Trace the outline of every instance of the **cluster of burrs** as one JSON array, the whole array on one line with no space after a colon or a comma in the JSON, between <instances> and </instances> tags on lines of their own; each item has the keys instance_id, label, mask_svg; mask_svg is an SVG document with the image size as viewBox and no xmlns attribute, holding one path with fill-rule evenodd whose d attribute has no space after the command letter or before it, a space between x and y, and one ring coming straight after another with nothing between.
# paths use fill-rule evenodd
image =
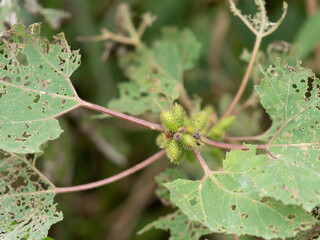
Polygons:
<instances>
[{"instance_id":1,"label":"cluster of burrs","mask_svg":"<svg viewBox=\"0 0 320 240\"><path fill-rule=\"evenodd\" d=\"M175 104L171 111L163 111L161 115L161 121L163 125L166 129L166 131L160 135L157 141L161 148L165 148L167 156L171 162L176 164L180 164L184 157L191 154L193 156L192 150L197 147L201 144L201 132L206 125L207 119L206 113L203 112L192 114L190 118L187 117L186 113L181 105Z\"/></svg>"}]
</instances>

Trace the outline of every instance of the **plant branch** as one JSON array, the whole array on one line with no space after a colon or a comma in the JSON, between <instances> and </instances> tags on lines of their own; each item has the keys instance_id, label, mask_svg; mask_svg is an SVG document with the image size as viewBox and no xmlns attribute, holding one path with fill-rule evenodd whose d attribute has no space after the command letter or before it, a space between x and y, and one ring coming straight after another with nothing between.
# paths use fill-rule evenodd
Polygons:
<instances>
[{"instance_id":1,"label":"plant branch","mask_svg":"<svg viewBox=\"0 0 320 240\"><path fill-rule=\"evenodd\" d=\"M89 36L83 37L81 36L77 37L77 40L80 41L84 41L88 42L95 41L93 42L99 41L112 40L112 41L121 43L129 45L138 45L137 40L127 37L112 33L106 29L102 29L101 31L101 35L93 36Z\"/></svg>"},{"instance_id":2,"label":"plant branch","mask_svg":"<svg viewBox=\"0 0 320 240\"><path fill-rule=\"evenodd\" d=\"M211 171L212 172L204 160L198 148L194 148L194 150L193 150L197 159L199 162L205 174L205 176L203 177L210 175Z\"/></svg>"},{"instance_id":3,"label":"plant branch","mask_svg":"<svg viewBox=\"0 0 320 240\"><path fill-rule=\"evenodd\" d=\"M234 240L239 240L239 237L235 234L233 234L233 236Z\"/></svg>"},{"instance_id":4,"label":"plant branch","mask_svg":"<svg viewBox=\"0 0 320 240\"><path fill-rule=\"evenodd\" d=\"M211 146L223 149L232 150L237 150L235 149L244 150L249 150L249 147L239 144L233 144L220 142L216 142L212 140L202 137L202 141L207 144ZM274 145L264 144L262 145L256 145L256 149L258 150L262 150L266 151L271 158L276 159L276 157L272 154L268 148L270 147L283 146L281 145Z\"/></svg>"},{"instance_id":5,"label":"plant branch","mask_svg":"<svg viewBox=\"0 0 320 240\"><path fill-rule=\"evenodd\" d=\"M243 102L241 106L239 106L239 108L235 110L234 115L236 115L236 116L247 108L251 106L255 106L256 104L256 96L257 96L256 92L253 92L248 99L244 102Z\"/></svg>"},{"instance_id":6,"label":"plant branch","mask_svg":"<svg viewBox=\"0 0 320 240\"><path fill-rule=\"evenodd\" d=\"M96 147L105 157L107 159L119 166L123 167L127 165L128 163L127 158L122 154L107 141L104 138L98 131L92 123L90 126L90 124L79 121L79 120L82 115L82 111L77 111L79 112L71 112L70 116L74 118L79 122L78 126L81 132L87 136Z\"/></svg>"},{"instance_id":7,"label":"plant branch","mask_svg":"<svg viewBox=\"0 0 320 240\"><path fill-rule=\"evenodd\" d=\"M232 102L225 113L222 117L223 118L224 118L230 115L238 102L244 91L249 79L250 75L252 69L262 40L262 37L259 35L257 35L249 63L244 76L242 80L241 84Z\"/></svg>"},{"instance_id":8,"label":"plant branch","mask_svg":"<svg viewBox=\"0 0 320 240\"><path fill-rule=\"evenodd\" d=\"M162 125L144 120L128 115L112 110L108 108L91 103L81 100L80 106L100 112L105 113L118 118L135 123L136 124L158 131L163 132L165 131L165 129Z\"/></svg>"},{"instance_id":9,"label":"plant branch","mask_svg":"<svg viewBox=\"0 0 320 240\"><path fill-rule=\"evenodd\" d=\"M202 136L202 141L206 144L210 145L211 146L223 149L232 150L240 149L241 150L249 150L249 147L246 146L241 144L234 144L219 142L214 141L210 139L203 137ZM257 150L265 150L267 149L267 145L257 145Z\"/></svg>"},{"instance_id":10,"label":"plant branch","mask_svg":"<svg viewBox=\"0 0 320 240\"><path fill-rule=\"evenodd\" d=\"M259 139L259 135L257 136L246 136L242 137L230 136L226 135L224 138L224 140L229 141L263 141Z\"/></svg>"},{"instance_id":11,"label":"plant branch","mask_svg":"<svg viewBox=\"0 0 320 240\"><path fill-rule=\"evenodd\" d=\"M132 167L120 173L102 180L86 184L76 186L68 187L57 187L55 188L55 192L56 194L63 193L75 192L87 190L96 188L102 186L103 186L121 179L126 177L140 170L158 160L164 155L165 155L165 150L162 150L147 159Z\"/></svg>"},{"instance_id":12,"label":"plant branch","mask_svg":"<svg viewBox=\"0 0 320 240\"><path fill-rule=\"evenodd\" d=\"M190 98L186 90L183 85L182 83L181 85L180 90L180 94L179 99L182 104L190 111L188 112L192 112L194 108L194 104L192 100Z\"/></svg>"},{"instance_id":13,"label":"plant branch","mask_svg":"<svg viewBox=\"0 0 320 240\"><path fill-rule=\"evenodd\" d=\"M229 0L230 5L230 9L234 14L235 15L241 19L244 24L256 35L258 34L257 30L256 30L248 20L249 19L246 19L236 7L233 1L234 0Z\"/></svg>"}]
</instances>

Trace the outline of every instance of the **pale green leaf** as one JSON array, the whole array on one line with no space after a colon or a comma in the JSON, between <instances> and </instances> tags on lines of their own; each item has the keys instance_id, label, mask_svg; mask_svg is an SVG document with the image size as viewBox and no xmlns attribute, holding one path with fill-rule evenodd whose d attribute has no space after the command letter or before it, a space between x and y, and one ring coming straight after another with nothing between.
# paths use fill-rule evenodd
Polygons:
<instances>
[{"instance_id":1,"label":"pale green leaf","mask_svg":"<svg viewBox=\"0 0 320 240\"><path fill-rule=\"evenodd\" d=\"M80 63L80 56L78 51L71 51L67 43L63 34L57 35L52 43L40 37L40 24L34 24L27 28L21 25L16 25L12 30L5 33L0 44L0 148L10 152L23 153L40 152L39 146L49 140L57 139L62 131L55 117L59 116L78 106L78 97L71 83L70 78L71 74L76 70Z\"/></svg>"},{"instance_id":2,"label":"pale green leaf","mask_svg":"<svg viewBox=\"0 0 320 240\"><path fill-rule=\"evenodd\" d=\"M6 156L2 156L0 162L0 189L2 189L0 193L0 239L15 239L38 240L45 238L51 225L62 220L62 213L56 210L56 205L53 201L54 195L54 186L44 178L41 173L39 173L30 160L24 156L10 155Z\"/></svg>"},{"instance_id":3,"label":"pale green leaf","mask_svg":"<svg viewBox=\"0 0 320 240\"><path fill-rule=\"evenodd\" d=\"M208 227L211 231L225 233L234 233L238 235L246 234L260 236L266 239L291 237L297 234L299 230L309 229L314 223L314 218L308 214L299 206L285 205L279 201L274 200L270 198L261 198L252 178L261 166L265 166L268 162L269 158L264 155L259 156L255 156L256 152L254 148L250 150L243 152L239 150L229 152L224 163L224 171L212 172L204 177L201 181L181 180L180 179L166 184L170 192L172 201L178 206L181 211L187 215L189 219L199 222Z\"/></svg>"},{"instance_id":4,"label":"pale green leaf","mask_svg":"<svg viewBox=\"0 0 320 240\"><path fill-rule=\"evenodd\" d=\"M0 6L0 36L2 36L3 32L7 30L13 25L17 23L18 20L19 22L19 13L21 9L20 8L17 0L13 1L1 1Z\"/></svg>"},{"instance_id":5,"label":"pale green leaf","mask_svg":"<svg viewBox=\"0 0 320 240\"><path fill-rule=\"evenodd\" d=\"M190 30L184 30L180 32L174 28L165 28L162 32L160 40L156 41L151 48L143 46L132 52L127 54L121 59L120 63L126 75L131 81L130 83L123 83L119 85L120 91L120 98L112 100L109 104L109 107L116 110L134 115L139 115L147 111L156 112L160 112L169 107L171 103L179 97L182 80L184 71L188 70L194 67L200 52L200 45L196 40Z\"/></svg>"},{"instance_id":6,"label":"pale green leaf","mask_svg":"<svg viewBox=\"0 0 320 240\"><path fill-rule=\"evenodd\" d=\"M164 217L162 217L155 221L149 224L137 233L141 234L153 228L160 229L167 231L170 231L170 236L169 240L198 240L203 235L209 234L212 232L206 228L199 223L194 221L190 221L187 216L180 212L181 211L177 211Z\"/></svg>"},{"instance_id":7,"label":"pale green leaf","mask_svg":"<svg viewBox=\"0 0 320 240\"><path fill-rule=\"evenodd\" d=\"M261 193L266 196L274 197L282 201L287 204L294 204L301 205L307 210L311 212L312 208L320 204L320 193L319 189L320 183L320 97L320 82L310 70L303 69L298 62L297 67L281 66L279 59L274 66L270 66L266 71L262 71L265 77L260 86L255 88L261 99L261 103L274 122L281 123L277 129L273 129L273 136L267 144L268 148L275 159L270 160L268 165L260 169L261 173L255 177L255 181L262 190Z\"/></svg>"},{"instance_id":8,"label":"pale green leaf","mask_svg":"<svg viewBox=\"0 0 320 240\"><path fill-rule=\"evenodd\" d=\"M242 10L237 9L235 3L231 0L230 1L230 10L243 21L243 22L255 35L264 37L270 34L276 30L280 25L284 19L287 12L287 10L288 6L286 2L283 2L283 9L282 7L283 12L280 18L277 22L273 22L269 21L266 10L265 5L266 5L266 1L262 0L255 0L254 2L257 8L257 12L252 16L251 14L244 14L240 11Z\"/></svg>"},{"instance_id":9,"label":"pale green leaf","mask_svg":"<svg viewBox=\"0 0 320 240\"><path fill-rule=\"evenodd\" d=\"M297 34L295 38L295 43L297 43L300 47L299 57L302 59L308 56L313 50L320 41L320 33L319 35L320 29L320 7L317 12L311 17L307 20L304 23Z\"/></svg>"},{"instance_id":10,"label":"pale green leaf","mask_svg":"<svg viewBox=\"0 0 320 240\"><path fill-rule=\"evenodd\" d=\"M167 168L166 170L155 177L157 184L158 185L156 191L155 189L155 193L164 205L169 205L173 203L170 200L169 192L168 189L162 184L178 179L187 179L187 177L183 172L176 168Z\"/></svg>"},{"instance_id":11,"label":"pale green leaf","mask_svg":"<svg viewBox=\"0 0 320 240\"><path fill-rule=\"evenodd\" d=\"M70 13L67 12L59 9L45 8L40 5L37 0L25 0L26 8L32 13L38 13L44 16L45 20L49 23L52 28L57 29L59 28L63 20L70 18Z\"/></svg>"}]
</instances>

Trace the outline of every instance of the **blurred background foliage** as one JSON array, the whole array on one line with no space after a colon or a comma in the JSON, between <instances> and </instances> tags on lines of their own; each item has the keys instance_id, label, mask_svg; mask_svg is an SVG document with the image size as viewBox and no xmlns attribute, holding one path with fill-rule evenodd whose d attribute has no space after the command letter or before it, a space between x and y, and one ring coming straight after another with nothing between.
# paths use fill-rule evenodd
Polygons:
<instances>
[{"instance_id":1,"label":"blurred background foliage","mask_svg":"<svg viewBox=\"0 0 320 240\"><path fill-rule=\"evenodd\" d=\"M116 11L120 3L125 2L131 6L135 24L139 23L143 13L150 12L157 17L151 28L148 28L142 38L143 42L148 45L158 38L162 27L167 26L176 26L181 29L185 27L191 29L202 46L198 67L185 73L185 86L190 96L200 96L204 105L213 105L220 117L237 90L247 65L246 61L240 59L241 54L245 48L251 51L254 41L254 36L241 21L231 14L227 0L133 0L129 1L111 0L48 0L39 2L43 7L63 10L70 14L58 29L54 29L44 18L40 10L35 14L28 13L22 6L21 10L26 26L35 22L43 22L42 33L51 40L53 35L63 31L72 49L79 49L82 56L82 65L72 76L72 80L81 98L105 106L112 99L118 97L117 84L127 80L119 67L117 57L120 50L133 48L119 44L114 45L107 59L103 59L103 52L108 45L107 41L95 42L78 42L77 37L99 35L102 27L112 31L116 28ZM147 158L158 150L155 141L157 133L114 118L97 119L91 118L95 113L81 108L59 119L64 130L60 139L48 144L45 153L38 162L39 168L58 186L68 186L86 183L111 176ZM163 159L140 172L118 182L90 191L60 195L55 198L64 214L64 220L51 228L49 235L54 239L65 240L109 239L114 240L137 239L168 239L168 234L159 230L152 230L138 236L136 232L152 221L175 210L161 204L154 193L156 187L155 176L169 166L168 160ZM312 68L318 75L320 71L320 46L315 44L320 40L320 20L317 0L288 0L288 14L277 31L263 40L261 50L265 52L271 42L283 40L290 43L299 43L297 54L303 61L303 65ZM228 135L253 136L263 132L270 125L270 121L263 112L258 102L253 102L250 106L240 113ZM266 0L266 6L270 20L275 21L282 15L282 0ZM204 156L213 167L218 168L223 157L223 151L212 149L206 151ZM201 170L197 164L186 162L180 166L189 177L195 179L201 175ZM245 13L255 13L254 0L239 0L236 5ZM207 235L205 239L218 239L224 240L233 239L231 235ZM252 94L253 86L252 82L247 88L242 100L246 100ZM143 115L142 118L159 121L158 116ZM255 238L241 237L242 240Z\"/></svg>"}]
</instances>

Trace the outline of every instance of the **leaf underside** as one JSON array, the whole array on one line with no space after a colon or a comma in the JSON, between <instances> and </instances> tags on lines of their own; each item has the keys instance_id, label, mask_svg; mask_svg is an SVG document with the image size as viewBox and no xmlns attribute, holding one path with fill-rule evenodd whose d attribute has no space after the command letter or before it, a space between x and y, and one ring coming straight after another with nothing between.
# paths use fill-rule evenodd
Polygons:
<instances>
[{"instance_id":1,"label":"leaf underside","mask_svg":"<svg viewBox=\"0 0 320 240\"><path fill-rule=\"evenodd\" d=\"M8 156L2 157L0 161L0 185L1 189L0 196L0 239L21 239L40 240L45 238L51 225L62 220L62 213L56 210L56 206L53 202L54 195L53 186L37 172L31 162L24 156Z\"/></svg>"},{"instance_id":2,"label":"leaf underside","mask_svg":"<svg viewBox=\"0 0 320 240\"><path fill-rule=\"evenodd\" d=\"M63 34L55 36L52 44L40 37L40 24L34 24L27 28L21 25L15 25L13 29L3 34L0 44L0 148L9 152L24 153L41 152L39 146L47 141L58 138L62 131L55 117L59 116L73 108L77 107L79 103L76 93L71 83L70 78L71 74L76 70L80 63L80 56L78 51L71 51L67 43Z\"/></svg>"}]
</instances>

